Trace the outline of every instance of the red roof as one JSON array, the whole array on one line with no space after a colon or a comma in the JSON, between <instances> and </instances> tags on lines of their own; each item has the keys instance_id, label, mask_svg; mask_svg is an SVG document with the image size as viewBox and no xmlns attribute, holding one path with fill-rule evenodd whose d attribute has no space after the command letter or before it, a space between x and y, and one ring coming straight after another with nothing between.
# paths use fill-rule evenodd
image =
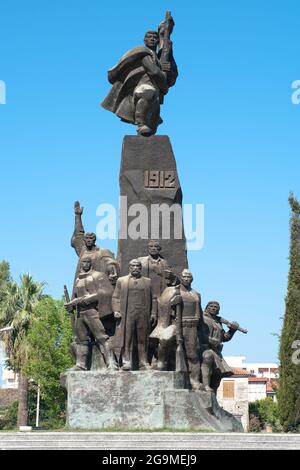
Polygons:
<instances>
[{"instance_id":1,"label":"red roof","mask_svg":"<svg viewBox=\"0 0 300 470\"><path fill-rule=\"evenodd\" d=\"M266 383L268 382L268 379L263 377L259 378L261 377L249 377L248 380L248 382L264 383Z\"/></svg>"},{"instance_id":2,"label":"red roof","mask_svg":"<svg viewBox=\"0 0 300 470\"><path fill-rule=\"evenodd\" d=\"M269 382L268 381L266 391L270 393L275 393L274 389L273 388L271 383Z\"/></svg>"},{"instance_id":3,"label":"red roof","mask_svg":"<svg viewBox=\"0 0 300 470\"><path fill-rule=\"evenodd\" d=\"M250 377L254 375L250 372L246 370L240 368L232 367L232 372L233 370L234 375L239 376L244 376L248 377L248 376Z\"/></svg>"}]
</instances>

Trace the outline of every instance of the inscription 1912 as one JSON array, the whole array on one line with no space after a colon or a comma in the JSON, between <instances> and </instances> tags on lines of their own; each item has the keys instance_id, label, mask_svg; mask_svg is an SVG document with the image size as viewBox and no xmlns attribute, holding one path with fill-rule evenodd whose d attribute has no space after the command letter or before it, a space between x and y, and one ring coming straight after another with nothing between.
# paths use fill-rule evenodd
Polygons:
<instances>
[{"instance_id":1,"label":"inscription 1912","mask_svg":"<svg viewBox=\"0 0 300 470\"><path fill-rule=\"evenodd\" d=\"M148 189L171 189L175 187L175 172L171 170L146 170L144 173L144 187Z\"/></svg>"}]
</instances>

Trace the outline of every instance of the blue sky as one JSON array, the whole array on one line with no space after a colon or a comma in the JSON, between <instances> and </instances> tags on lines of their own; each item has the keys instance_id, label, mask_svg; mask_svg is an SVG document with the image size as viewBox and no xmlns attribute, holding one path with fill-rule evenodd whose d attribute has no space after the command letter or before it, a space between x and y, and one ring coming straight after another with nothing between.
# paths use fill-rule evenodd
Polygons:
<instances>
[{"instance_id":1,"label":"blue sky","mask_svg":"<svg viewBox=\"0 0 300 470\"><path fill-rule=\"evenodd\" d=\"M190 252L189 261L195 278L194 286L201 292L204 304L213 298L221 302L223 316L238 321L249 330L248 336L238 334L224 349L225 354L245 354L249 361L272 361L277 359L277 338L271 334L280 332L287 281L289 237L289 210L287 199L290 190L300 197L299 182L299 137L300 107L291 103L291 83L300 78L298 51L300 24L300 4L296 1L257 0L245 1L153 1L145 5L138 1L105 3L99 0L12 1L1 4L0 53L0 77L7 85L7 105L0 105L1 210L0 259L9 260L14 278L29 270L36 279L47 281L47 292L57 297L62 295L64 282L71 286L76 258L69 244L73 226L73 203L78 198L85 208L84 220L87 230L95 230L97 222L96 209L99 203L118 204L118 178L122 139L125 134L135 134L135 128L122 123L98 105L109 89L106 72L126 50L141 43L145 31L157 27L168 8L172 11L176 24L173 35L174 51L180 74L177 84L166 97L162 112L164 122L158 133L169 135L176 157L185 203L205 203L205 246L200 252ZM103 245L116 252L116 241L103 241Z\"/></svg>"}]
</instances>

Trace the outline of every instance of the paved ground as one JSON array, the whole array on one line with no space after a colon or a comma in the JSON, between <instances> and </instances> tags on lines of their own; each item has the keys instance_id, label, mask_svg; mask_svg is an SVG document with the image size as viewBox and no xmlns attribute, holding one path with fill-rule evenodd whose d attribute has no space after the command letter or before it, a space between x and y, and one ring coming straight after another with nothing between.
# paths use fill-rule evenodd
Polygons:
<instances>
[{"instance_id":1,"label":"paved ground","mask_svg":"<svg viewBox=\"0 0 300 470\"><path fill-rule=\"evenodd\" d=\"M56 450L60 449L75 450L188 450L218 449L222 450L255 449L268 450L291 449L300 449L300 434L269 434L209 433L180 433L156 432L150 433L142 432L138 433L112 432L34 432L18 432L0 433L0 450L7 450L11 449L20 450Z\"/></svg>"}]
</instances>

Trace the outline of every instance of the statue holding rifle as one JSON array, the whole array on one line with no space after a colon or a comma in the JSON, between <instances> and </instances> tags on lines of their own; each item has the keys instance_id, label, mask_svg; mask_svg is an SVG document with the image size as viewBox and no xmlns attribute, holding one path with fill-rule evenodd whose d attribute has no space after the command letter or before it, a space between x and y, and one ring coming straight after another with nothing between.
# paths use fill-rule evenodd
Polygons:
<instances>
[{"instance_id":1,"label":"statue holding rifle","mask_svg":"<svg viewBox=\"0 0 300 470\"><path fill-rule=\"evenodd\" d=\"M116 114L122 121L138 125L137 131L139 135L148 136L155 134L158 126L162 121L160 114L160 105L163 104L164 98L170 88L175 84L178 74L177 66L173 56L173 50L170 38L175 23L170 13L167 11L165 20L160 24L158 31L150 30L145 33L143 46L138 46L128 51L113 68L108 71L108 80L112 84L112 88L107 96L101 104L106 109Z\"/></svg>"},{"instance_id":2,"label":"statue holding rifle","mask_svg":"<svg viewBox=\"0 0 300 470\"><path fill-rule=\"evenodd\" d=\"M219 316L220 304L216 301L210 301L207 305L203 314L203 320L201 330L201 339L202 361L201 369L203 385L207 391L212 391L216 393L222 378L232 376L233 372L222 356L223 342L227 342L231 340L236 332L237 330L247 334L247 331L240 327L238 323L228 321ZM222 324L229 326L229 329L226 333Z\"/></svg>"}]
</instances>

